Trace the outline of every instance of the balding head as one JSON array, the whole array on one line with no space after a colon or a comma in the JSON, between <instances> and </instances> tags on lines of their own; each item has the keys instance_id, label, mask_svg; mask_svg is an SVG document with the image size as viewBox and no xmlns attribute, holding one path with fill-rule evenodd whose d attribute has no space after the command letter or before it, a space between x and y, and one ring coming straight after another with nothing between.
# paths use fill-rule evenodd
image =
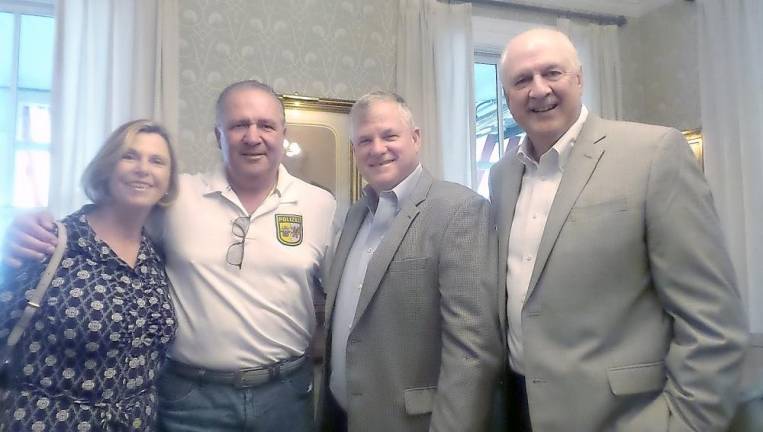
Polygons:
<instances>
[{"instance_id":1,"label":"balding head","mask_svg":"<svg viewBox=\"0 0 763 432\"><path fill-rule=\"evenodd\" d=\"M500 67L500 77L510 110L515 120L526 132L537 158L547 151L572 126L579 116L582 105L582 69L575 49L568 37L562 33L551 29L539 28L522 33L509 41L502 55Z\"/></svg>"},{"instance_id":2,"label":"balding head","mask_svg":"<svg viewBox=\"0 0 763 432\"><path fill-rule=\"evenodd\" d=\"M580 70L582 68L577 51L567 35L557 30L549 28L536 28L521 33L510 40L507 44L502 53L500 60L500 76L502 83L505 83L503 74L507 60L527 50L537 49L545 45L555 46L561 56L568 64L572 68Z\"/></svg>"}]
</instances>

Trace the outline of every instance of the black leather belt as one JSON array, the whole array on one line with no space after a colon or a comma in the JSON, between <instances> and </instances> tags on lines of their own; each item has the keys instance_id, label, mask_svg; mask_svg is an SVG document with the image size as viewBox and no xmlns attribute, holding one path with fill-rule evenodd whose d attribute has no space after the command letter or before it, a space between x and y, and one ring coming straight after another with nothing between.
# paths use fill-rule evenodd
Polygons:
<instances>
[{"instance_id":1,"label":"black leather belt","mask_svg":"<svg viewBox=\"0 0 763 432\"><path fill-rule=\"evenodd\" d=\"M306 362L306 356L304 355L299 357L295 357L277 362L269 365L251 368L246 368L235 371L227 371L211 370L188 365L184 363L169 359L167 363L167 368L169 372L187 378L205 382L231 385L236 388L247 388L259 386L265 384L281 377L289 376L300 368Z\"/></svg>"}]
</instances>

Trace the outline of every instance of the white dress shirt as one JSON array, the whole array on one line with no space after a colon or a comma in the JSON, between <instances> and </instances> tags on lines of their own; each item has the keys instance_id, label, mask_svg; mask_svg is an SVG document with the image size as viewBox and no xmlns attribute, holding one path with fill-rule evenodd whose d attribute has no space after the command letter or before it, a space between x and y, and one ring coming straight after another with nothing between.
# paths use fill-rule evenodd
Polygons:
<instances>
[{"instance_id":1,"label":"white dress shirt","mask_svg":"<svg viewBox=\"0 0 763 432\"><path fill-rule=\"evenodd\" d=\"M536 161L532 156L531 144L526 135L522 140L516 156L525 166L520 190L516 205L508 243L507 274L506 288L507 292L507 303L509 359L511 368L519 374L523 374L522 309L525 303L531 277L535 265L537 253L551 207L560 184L565 166L581 128L589 113L584 105L577 120L553 146Z\"/></svg>"}]
</instances>

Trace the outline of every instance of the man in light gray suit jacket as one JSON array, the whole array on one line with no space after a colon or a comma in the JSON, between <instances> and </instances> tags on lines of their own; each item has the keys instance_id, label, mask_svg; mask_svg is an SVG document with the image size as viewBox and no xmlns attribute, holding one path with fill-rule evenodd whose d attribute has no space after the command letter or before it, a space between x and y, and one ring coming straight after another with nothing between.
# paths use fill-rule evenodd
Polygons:
<instances>
[{"instance_id":1,"label":"man in light gray suit jacket","mask_svg":"<svg viewBox=\"0 0 763 432\"><path fill-rule=\"evenodd\" d=\"M319 417L323 430L369 432L445 431L462 432L485 430L502 358L495 287L495 239L488 201L463 186L433 179L419 164L420 133L404 100L393 93L375 92L360 98L351 110L352 149L359 171L368 183L363 198L349 210L326 283L327 351Z\"/></svg>"},{"instance_id":2,"label":"man in light gray suit jacket","mask_svg":"<svg viewBox=\"0 0 763 432\"><path fill-rule=\"evenodd\" d=\"M603 120L588 112L582 104L582 69L569 38L553 30L536 29L524 33L509 41L501 61L501 79L512 115L527 134L516 149L511 149L491 170L490 187L498 230L500 298L500 318L509 350L510 370L506 376L517 392L517 402L508 406L523 420L524 429L538 432L649 431L724 431L734 410L736 385L746 342L746 320L708 186L681 133L669 128Z\"/></svg>"}]
</instances>

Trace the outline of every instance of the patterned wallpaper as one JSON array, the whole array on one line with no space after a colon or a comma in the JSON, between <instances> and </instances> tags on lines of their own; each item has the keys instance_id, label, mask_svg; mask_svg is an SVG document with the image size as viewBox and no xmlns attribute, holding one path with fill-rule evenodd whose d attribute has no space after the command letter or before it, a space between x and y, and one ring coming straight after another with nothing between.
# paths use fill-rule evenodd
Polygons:
<instances>
[{"instance_id":1,"label":"patterned wallpaper","mask_svg":"<svg viewBox=\"0 0 763 432\"><path fill-rule=\"evenodd\" d=\"M397 29L395 0L182 0L180 4L179 156L183 171L193 172L206 169L217 163L219 157L213 133L213 104L220 90L229 83L240 79L255 78L270 83L278 92L346 99L355 99L369 90L381 88L392 89L394 84L395 38ZM640 18L631 18L621 29L620 41L623 77L624 114L626 119L687 129L700 127L699 85L697 49L696 4L677 0Z\"/></svg>"},{"instance_id":2,"label":"patterned wallpaper","mask_svg":"<svg viewBox=\"0 0 763 432\"><path fill-rule=\"evenodd\" d=\"M213 132L213 106L219 92L229 83L243 79L255 78L271 84L277 92L329 98L354 99L373 89L392 89L394 82L395 38L397 29L396 2L389 0L182 0L179 9L180 34L179 49L180 64L179 103L179 155L182 171L193 172L208 169L220 160Z\"/></svg>"},{"instance_id":3,"label":"patterned wallpaper","mask_svg":"<svg viewBox=\"0 0 763 432\"><path fill-rule=\"evenodd\" d=\"M635 121L671 126L681 129L693 129L701 126L699 82L697 7L694 3L676 0L639 18L631 18L622 28L620 41L623 81L623 102L625 119Z\"/></svg>"}]
</instances>

